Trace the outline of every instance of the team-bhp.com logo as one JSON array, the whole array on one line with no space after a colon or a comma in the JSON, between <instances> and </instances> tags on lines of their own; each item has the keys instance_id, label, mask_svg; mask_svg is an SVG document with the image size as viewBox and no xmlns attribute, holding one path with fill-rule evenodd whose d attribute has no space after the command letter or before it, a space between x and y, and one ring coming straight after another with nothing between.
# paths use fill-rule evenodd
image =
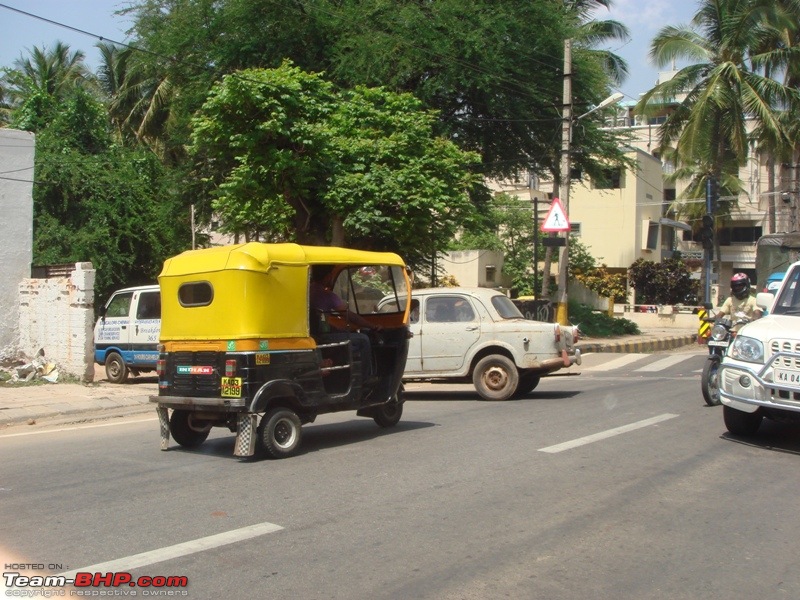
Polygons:
<instances>
[{"instance_id":1,"label":"team-bhp.com logo","mask_svg":"<svg viewBox=\"0 0 800 600\"><path fill-rule=\"evenodd\" d=\"M184 589L188 586L188 578L184 576L142 576L135 578L128 572L112 572L104 573L78 572L72 578L61 575L23 575L18 572L3 572L3 578L6 589L5 595L15 597L30 597L79 596L146 596L165 597L188 596L188 591ZM76 589L65 590L70 586Z\"/></svg>"}]
</instances>

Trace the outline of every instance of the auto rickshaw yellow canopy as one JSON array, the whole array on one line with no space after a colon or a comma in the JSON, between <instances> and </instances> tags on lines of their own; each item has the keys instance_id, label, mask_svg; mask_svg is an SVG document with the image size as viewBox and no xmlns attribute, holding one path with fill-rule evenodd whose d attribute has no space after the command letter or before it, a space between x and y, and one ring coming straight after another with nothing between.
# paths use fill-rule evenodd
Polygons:
<instances>
[{"instance_id":1,"label":"auto rickshaw yellow canopy","mask_svg":"<svg viewBox=\"0 0 800 600\"><path fill-rule=\"evenodd\" d=\"M398 254L386 252L375 252L337 247L309 246L290 243L277 244L250 242L250 243L191 250L166 260L159 276L162 300L161 342L182 340L213 341L250 339L305 338L309 337L308 284L308 267L317 264L352 265L382 265L405 268L405 263ZM206 286L210 291L210 300L205 303L188 304L181 301L181 286Z\"/></svg>"}]
</instances>

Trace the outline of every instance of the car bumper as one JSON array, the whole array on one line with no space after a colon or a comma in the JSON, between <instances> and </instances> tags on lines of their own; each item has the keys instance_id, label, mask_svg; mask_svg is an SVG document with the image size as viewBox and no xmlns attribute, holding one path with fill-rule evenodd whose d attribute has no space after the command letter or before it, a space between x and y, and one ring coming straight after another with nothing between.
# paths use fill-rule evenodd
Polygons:
<instances>
[{"instance_id":1,"label":"car bumper","mask_svg":"<svg viewBox=\"0 0 800 600\"><path fill-rule=\"evenodd\" d=\"M760 365L738 361L726 357L721 364L719 374L719 383L720 397L723 404L744 412L753 413L760 407L795 412L800 412L800 385L777 383L773 381L775 364L777 360L788 359L800 365L800 354L788 353L775 353L765 365Z\"/></svg>"},{"instance_id":2,"label":"car bumper","mask_svg":"<svg viewBox=\"0 0 800 600\"><path fill-rule=\"evenodd\" d=\"M548 359L540 362L540 368L548 372L554 371L563 368L567 368L576 365L580 365L582 361L580 350L576 349L572 355L565 350L562 350L560 357Z\"/></svg>"}]
</instances>

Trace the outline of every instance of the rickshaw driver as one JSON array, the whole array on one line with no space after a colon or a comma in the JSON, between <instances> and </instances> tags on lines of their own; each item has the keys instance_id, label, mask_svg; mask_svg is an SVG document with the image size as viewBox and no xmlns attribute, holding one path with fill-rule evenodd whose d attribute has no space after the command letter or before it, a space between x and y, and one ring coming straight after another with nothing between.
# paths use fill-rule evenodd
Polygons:
<instances>
[{"instance_id":1,"label":"rickshaw driver","mask_svg":"<svg viewBox=\"0 0 800 600\"><path fill-rule=\"evenodd\" d=\"M359 314L349 310L347 303L331 290L332 284L331 277L333 273L333 266L325 265L316 265L311 267L311 279L309 291L309 301L312 312L311 319L319 319L318 312L327 313L332 311L340 313L347 323L352 323L361 328L372 329L379 332L382 328L378 325L370 323ZM365 382L374 376L371 357L371 345L369 337L364 333L340 330L339 334L347 335L354 349L359 352L362 357L362 375Z\"/></svg>"}]
</instances>

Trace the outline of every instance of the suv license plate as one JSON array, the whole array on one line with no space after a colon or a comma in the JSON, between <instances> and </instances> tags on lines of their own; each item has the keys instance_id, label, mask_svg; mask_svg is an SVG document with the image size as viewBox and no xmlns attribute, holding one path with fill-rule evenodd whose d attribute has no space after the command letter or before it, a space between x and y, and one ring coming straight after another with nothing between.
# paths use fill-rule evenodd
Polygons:
<instances>
[{"instance_id":1,"label":"suv license plate","mask_svg":"<svg viewBox=\"0 0 800 600\"><path fill-rule=\"evenodd\" d=\"M775 369L774 374L774 381L777 383L800 384L800 371L792 371L779 369Z\"/></svg>"},{"instance_id":2,"label":"suv license plate","mask_svg":"<svg viewBox=\"0 0 800 600\"><path fill-rule=\"evenodd\" d=\"M242 394L242 378L235 378L223 377L221 380L221 397L230 397L239 398Z\"/></svg>"}]
</instances>

